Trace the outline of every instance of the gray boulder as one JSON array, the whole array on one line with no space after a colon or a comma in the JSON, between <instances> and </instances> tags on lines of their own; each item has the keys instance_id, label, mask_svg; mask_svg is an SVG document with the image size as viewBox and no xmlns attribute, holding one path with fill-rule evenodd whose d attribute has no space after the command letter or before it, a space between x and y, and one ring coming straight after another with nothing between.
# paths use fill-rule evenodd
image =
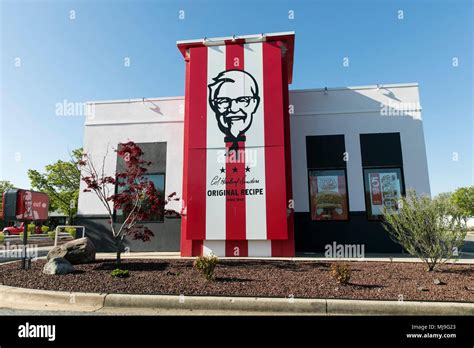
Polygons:
<instances>
[{"instance_id":1,"label":"gray boulder","mask_svg":"<svg viewBox=\"0 0 474 348\"><path fill-rule=\"evenodd\" d=\"M57 257L48 261L43 268L43 273L45 274L56 275L62 275L74 272L75 270L71 263L65 259L61 257Z\"/></svg>"},{"instance_id":2,"label":"gray boulder","mask_svg":"<svg viewBox=\"0 0 474 348\"><path fill-rule=\"evenodd\" d=\"M47 259L48 261L53 259L56 258L64 258L67 252L66 249L62 249L61 246L56 246L49 251L47 255Z\"/></svg>"},{"instance_id":3,"label":"gray boulder","mask_svg":"<svg viewBox=\"0 0 474 348\"><path fill-rule=\"evenodd\" d=\"M86 237L77 239L55 247L48 252L47 259L50 260L57 258L63 258L67 260L72 264L81 264L85 263L94 262L96 258L96 251L94 246L92 242Z\"/></svg>"}]
</instances>

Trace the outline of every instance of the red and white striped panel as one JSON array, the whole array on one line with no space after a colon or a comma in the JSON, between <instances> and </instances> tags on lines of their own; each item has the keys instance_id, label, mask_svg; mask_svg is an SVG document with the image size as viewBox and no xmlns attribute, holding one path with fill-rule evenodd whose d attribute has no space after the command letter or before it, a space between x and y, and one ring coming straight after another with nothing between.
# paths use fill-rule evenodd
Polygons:
<instances>
[{"instance_id":1,"label":"red and white striped panel","mask_svg":"<svg viewBox=\"0 0 474 348\"><path fill-rule=\"evenodd\" d=\"M286 165L285 167L285 108L284 93L288 81L283 81L284 76L282 64L281 49L275 42L242 43L190 48L187 76L185 131L184 181L183 196L187 214L184 218L184 236L187 240L202 241L193 244L192 249L201 248L203 254L208 250L220 250L214 254L229 255L238 250L239 255L271 256L271 240L288 240ZM242 96L248 96L249 86L258 85L258 106L253 113L252 123L238 143L238 152L241 157L236 160L228 155L233 144L219 125L217 116L209 101L215 95L208 86L214 83L217 76L224 71L239 70L247 72L233 74L235 85L223 83L218 96L236 95L235 88L242 88ZM228 195L221 195L224 190Z\"/></svg>"}]
</instances>

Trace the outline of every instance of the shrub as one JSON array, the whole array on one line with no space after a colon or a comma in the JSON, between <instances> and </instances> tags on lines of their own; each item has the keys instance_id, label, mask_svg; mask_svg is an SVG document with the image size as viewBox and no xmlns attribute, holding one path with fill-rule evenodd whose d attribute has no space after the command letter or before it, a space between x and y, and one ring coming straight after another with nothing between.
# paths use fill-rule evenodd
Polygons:
<instances>
[{"instance_id":1,"label":"shrub","mask_svg":"<svg viewBox=\"0 0 474 348\"><path fill-rule=\"evenodd\" d=\"M55 231L49 231L48 233L48 237L53 240L55 239Z\"/></svg>"},{"instance_id":2,"label":"shrub","mask_svg":"<svg viewBox=\"0 0 474 348\"><path fill-rule=\"evenodd\" d=\"M336 281L340 283L341 284L348 284L351 276L351 271L348 265L346 264L342 264L332 263L330 269L332 277L336 279Z\"/></svg>"},{"instance_id":3,"label":"shrub","mask_svg":"<svg viewBox=\"0 0 474 348\"><path fill-rule=\"evenodd\" d=\"M214 274L214 270L219 261L217 257L217 256L210 254L212 255L205 256L201 256L196 258L193 263L193 267L204 275L208 280L212 280L215 278Z\"/></svg>"},{"instance_id":4,"label":"shrub","mask_svg":"<svg viewBox=\"0 0 474 348\"><path fill-rule=\"evenodd\" d=\"M118 269L114 269L111 273L112 278L113 277L120 278L125 278L130 276L128 275L130 275L128 270L124 270L117 268Z\"/></svg>"},{"instance_id":5,"label":"shrub","mask_svg":"<svg viewBox=\"0 0 474 348\"><path fill-rule=\"evenodd\" d=\"M27 225L27 228L28 236L35 231L35 226L36 228L35 224L31 223Z\"/></svg>"},{"instance_id":6,"label":"shrub","mask_svg":"<svg viewBox=\"0 0 474 348\"><path fill-rule=\"evenodd\" d=\"M0 242L3 242L4 240L4 233L2 232L0 232Z\"/></svg>"},{"instance_id":7,"label":"shrub","mask_svg":"<svg viewBox=\"0 0 474 348\"><path fill-rule=\"evenodd\" d=\"M416 191L409 191L406 196L400 199L398 213L390 209L383 208L384 226L389 233L392 239L399 243L408 253L421 259L426 263L429 271L433 271L439 263L443 263L451 259L457 258L457 251L462 247L467 231L466 223L467 219L463 211L456 206L448 195L441 195L434 199L424 196L417 196Z\"/></svg>"},{"instance_id":8,"label":"shrub","mask_svg":"<svg viewBox=\"0 0 474 348\"><path fill-rule=\"evenodd\" d=\"M72 227L66 227L65 230L65 232L69 234L72 238L76 238L76 228Z\"/></svg>"},{"instance_id":9,"label":"shrub","mask_svg":"<svg viewBox=\"0 0 474 348\"><path fill-rule=\"evenodd\" d=\"M49 231L49 227L47 226L42 226L41 229L42 233L47 233Z\"/></svg>"}]
</instances>

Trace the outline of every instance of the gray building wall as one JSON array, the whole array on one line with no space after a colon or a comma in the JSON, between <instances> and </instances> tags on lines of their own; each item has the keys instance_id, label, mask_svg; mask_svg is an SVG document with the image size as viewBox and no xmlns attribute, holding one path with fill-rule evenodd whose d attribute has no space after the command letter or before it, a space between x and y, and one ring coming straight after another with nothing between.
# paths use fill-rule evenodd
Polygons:
<instances>
[{"instance_id":1,"label":"gray building wall","mask_svg":"<svg viewBox=\"0 0 474 348\"><path fill-rule=\"evenodd\" d=\"M163 223L148 223L144 225L153 231L154 235L150 241L145 242L138 240L134 240L128 235L123 244L124 250L135 251L161 251L178 252L180 249L180 230L181 218L175 218L165 217ZM109 252L117 250L115 244L109 225L107 216L100 216L94 215L90 216L82 215L76 218L76 224L85 226L86 232L86 236L91 239L98 252Z\"/></svg>"},{"instance_id":2,"label":"gray building wall","mask_svg":"<svg viewBox=\"0 0 474 348\"><path fill-rule=\"evenodd\" d=\"M180 218L172 217L164 217L163 221L143 223L143 227L149 228L154 234L150 241L144 242L140 240L134 240L131 236L127 236L123 244L124 250L137 251L179 251L180 239ZM110 231L107 215L100 216L94 215L91 216L81 215L76 220L78 224L85 226L87 235L93 242L97 250L104 251L116 251L115 242ZM166 174L167 165L166 161L167 153L167 142L151 142L149 143L137 143L144 153L142 159L151 163L146 174ZM117 172L122 172L126 169L124 160L120 156L116 156L116 164ZM165 181L165 191L166 189L166 179Z\"/></svg>"}]
</instances>

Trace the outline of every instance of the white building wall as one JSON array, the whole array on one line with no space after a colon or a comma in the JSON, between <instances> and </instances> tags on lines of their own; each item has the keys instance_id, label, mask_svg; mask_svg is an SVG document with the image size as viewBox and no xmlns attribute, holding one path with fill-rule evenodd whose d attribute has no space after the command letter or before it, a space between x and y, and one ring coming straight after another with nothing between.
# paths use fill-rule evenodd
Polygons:
<instances>
[{"instance_id":1,"label":"white building wall","mask_svg":"<svg viewBox=\"0 0 474 348\"><path fill-rule=\"evenodd\" d=\"M350 211L365 211L363 175L359 134L370 133L378 133L399 132L401 140L405 182L406 189L412 188L421 193L430 194L429 180L418 90L417 84L383 86L379 88L375 86L342 88L323 90L299 90L290 92L290 103L294 108L294 114L290 117L292 151L293 194L296 212L309 212L306 153L306 136L315 135L329 135L344 134L346 147L349 157L347 164L347 173L349 204ZM408 112L399 112L400 107L403 110L414 109Z\"/></svg>"},{"instance_id":2,"label":"white building wall","mask_svg":"<svg viewBox=\"0 0 474 348\"><path fill-rule=\"evenodd\" d=\"M183 151L183 134L184 100L181 96L176 98L150 99L143 100L103 102L90 103L92 114L87 118L85 126L84 152L90 154L93 162L100 166L104 155L108 152L105 164L105 173L112 176L115 171L117 158L114 151L119 143L130 141L143 143L148 142L167 142L166 174L165 183L166 195L176 191L180 195L182 191ZM81 192L78 206L78 215L101 215L106 214L106 210L92 192ZM172 202L168 207L179 210L179 202ZM86 187L81 181L81 191Z\"/></svg>"},{"instance_id":3,"label":"white building wall","mask_svg":"<svg viewBox=\"0 0 474 348\"><path fill-rule=\"evenodd\" d=\"M368 133L399 132L401 139L405 181L406 188L413 188L422 193L430 193L429 181L418 89L416 84L398 85L353 87L324 90L300 90L290 91L290 104L295 112L290 117L292 152L293 191L295 202L295 212L309 212L306 155L306 135L327 135L344 134L346 147L349 157L347 165L348 187L350 211L365 211L363 176L360 151L359 134ZM176 192L180 197L182 192L183 140L184 97L103 102L90 103L93 114L86 120L84 146L85 151L91 154L95 163L99 164L108 148L108 155L105 165L105 170L109 175L114 173L116 164L116 154L113 152L118 143L131 140L137 142L167 142L166 177L166 193ZM80 193L78 215L102 215L106 212L93 193ZM398 108L414 110L408 112L397 112ZM172 202L176 205L171 207L179 210L179 202ZM263 246L255 245L258 250Z\"/></svg>"}]
</instances>

